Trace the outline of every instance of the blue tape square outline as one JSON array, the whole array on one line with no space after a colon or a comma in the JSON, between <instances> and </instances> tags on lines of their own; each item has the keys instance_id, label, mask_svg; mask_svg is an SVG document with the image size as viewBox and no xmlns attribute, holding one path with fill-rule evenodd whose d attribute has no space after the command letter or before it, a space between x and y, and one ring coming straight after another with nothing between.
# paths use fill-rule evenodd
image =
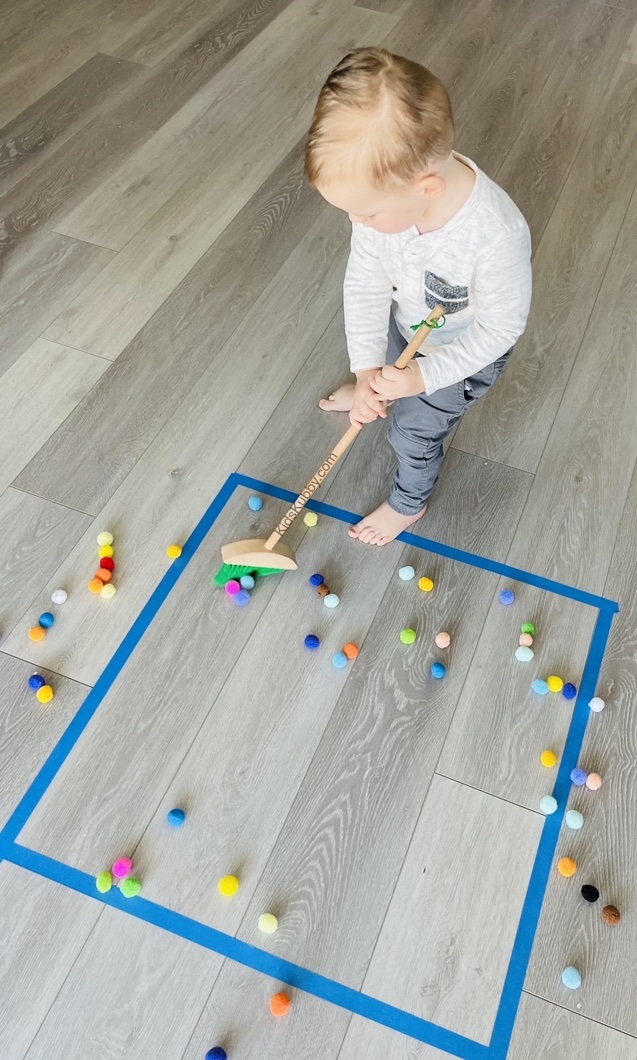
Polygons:
<instances>
[{"instance_id":1,"label":"blue tape square outline","mask_svg":"<svg viewBox=\"0 0 637 1060\"><path fill-rule=\"evenodd\" d=\"M236 472L230 475L184 544L181 556L173 561L0 832L0 859L96 900L303 991L464 1060L506 1060L550 870L570 790L570 771L577 763L589 717L588 702L594 694L614 614L620 610L615 601L407 532L400 535L398 541L591 606L598 611L553 792L559 810L545 819L517 929L489 1044L479 1043L201 923L140 896L125 900L116 888L106 894L98 894L93 876L19 844L15 841L167 597L237 487L247 487L291 504L297 497L289 491ZM316 501L308 501L307 508L349 524L359 520L359 515Z\"/></svg>"}]
</instances>

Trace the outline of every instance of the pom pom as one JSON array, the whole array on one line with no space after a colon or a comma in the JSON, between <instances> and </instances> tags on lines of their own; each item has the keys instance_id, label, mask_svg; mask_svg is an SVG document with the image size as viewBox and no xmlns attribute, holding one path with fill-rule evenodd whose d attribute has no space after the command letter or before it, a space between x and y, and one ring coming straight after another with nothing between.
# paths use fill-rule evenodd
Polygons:
<instances>
[{"instance_id":1,"label":"pom pom","mask_svg":"<svg viewBox=\"0 0 637 1060\"><path fill-rule=\"evenodd\" d=\"M430 672L432 677L436 679L442 679L446 673L446 669L442 663L436 661L431 665Z\"/></svg>"},{"instance_id":2,"label":"pom pom","mask_svg":"<svg viewBox=\"0 0 637 1060\"><path fill-rule=\"evenodd\" d=\"M304 638L304 643L305 647L311 650L315 650L319 647L320 643L318 636L314 634L309 634Z\"/></svg>"},{"instance_id":3,"label":"pom pom","mask_svg":"<svg viewBox=\"0 0 637 1060\"><path fill-rule=\"evenodd\" d=\"M177 544L170 544L166 549L166 553L167 557L171 559L175 559L180 557L182 553L182 548Z\"/></svg>"},{"instance_id":4,"label":"pom pom","mask_svg":"<svg viewBox=\"0 0 637 1060\"><path fill-rule=\"evenodd\" d=\"M141 892L141 884L139 880L131 876L130 876L121 881L120 890L121 894L126 898L132 898Z\"/></svg>"},{"instance_id":5,"label":"pom pom","mask_svg":"<svg viewBox=\"0 0 637 1060\"><path fill-rule=\"evenodd\" d=\"M105 599L110 599L114 596L116 592L116 588L113 584L109 583L110 584L103 584L100 592L100 596Z\"/></svg>"},{"instance_id":6,"label":"pom pom","mask_svg":"<svg viewBox=\"0 0 637 1060\"><path fill-rule=\"evenodd\" d=\"M95 882L97 890L101 893L107 893L112 888L112 881L111 874L107 869L97 875Z\"/></svg>"},{"instance_id":7,"label":"pom pom","mask_svg":"<svg viewBox=\"0 0 637 1060\"><path fill-rule=\"evenodd\" d=\"M322 574L316 573L310 576L308 580L311 586L316 587L324 582L324 578Z\"/></svg>"},{"instance_id":8,"label":"pom pom","mask_svg":"<svg viewBox=\"0 0 637 1060\"><path fill-rule=\"evenodd\" d=\"M605 701L599 697L593 697L588 705L591 711L598 713L604 709L605 705Z\"/></svg>"},{"instance_id":9,"label":"pom pom","mask_svg":"<svg viewBox=\"0 0 637 1060\"><path fill-rule=\"evenodd\" d=\"M535 637L535 628L532 622L526 622L521 625L520 630L521 634L528 634Z\"/></svg>"},{"instance_id":10,"label":"pom pom","mask_svg":"<svg viewBox=\"0 0 637 1060\"><path fill-rule=\"evenodd\" d=\"M93 577L88 583L87 587L90 592L94 594L99 594L104 586L104 582L98 577Z\"/></svg>"},{"instance_id":11,"label":"pom pom","mask_svg":"<svg viewBox=\"0 0 637 1060\"><path fill-rule=\"evenodd\" d=\"M523 646L519 646L515 652L515 657L518 661L523 662L529 662L533 659L534 655L533 650L529 647Z\"/></svg>"},{"instance_id":12,"label":"pom pom","mask_svg":"<svg viewBox=\"0 0 637 1060\"><path fill-rule=\"evenodd\" d=\"M45 635L45 630L40 626L36 626L29 629L28 634L29 639L35 642L39 641L43 639Z\"/></svg>"},{"instance_id":13,"label":"pom pom","mask_svg":"<svg viewBox=\"0 0 637 1060\"><path fill-rule=\"evenodd\" d=\"M100 558L109 557L113 557L114 551L111 545L102 545L98 550L98 557Z\"/></svg>"},{"instance_id":14,"label":"pom pom","mask_svg":"<svg viewBox=\"0 0 637 1060\"><path fill-rule=\"evenodd\" d=\"M316 593L320 598L324 598L330 595L330 589L324 582L316 586Z\"/></svg>"},{"instance_id":15,"label":"pom pom","mask_svg":"<svg viewBox=\"0 0 637 1060\"><path fill-rule=\"evenodd\" d=\"M244 589L240 589L240 591L234 595L232 599L237 606L242 607L246 605L250 602L250 595L248 591Z\"/></svg>"},{"instance_id":16,"label":"pom pom","mask_svg":"<svg viewBox=\"0 0 637 1060\"><path fill-rule=\"evenodd\" d=\"M227 1053L223 1048L219 1046L215 1046L206 1052L204 1060L227 1060Z\"/></svg>"},{"instance_id":17,"label":"pom pom","mask_svg":"<svg viewBox=\"0 0 637 1060\"><path fill-rule=\"evenodd\" d=\"M227 594L232 596L237 594L241 588L240 582L235 579L232 579L225 583L224 590Z\"/></svg>"},{"instance_id":18,"label":"pom pom","mask_svg":"<svg viewBox=\"0 0 637 1060\"><path fill-rule=\"evenodd\" d=\"M98 579L104 584L110 582L112 578L112 572L103 568L97 568L99 569L95 572L94 579Z\"/></svg>"},{"instance_id":19,"label":"pom pom","mask_svg":"<svg viewBox=\"0 0 637 1060\"><path fill-rule=\"evenodd\" d=\"M560 677L555 675L550 675L547 679L546 683L550 692L557 693L561 691L563 687L564 682Z\"/></svg>"},{"instance_id":20,"label":"pom pom","mask_svg":"<svg viewBox=\"0 0 637 1060\"><path fill-rule=\"evenodd\" d=\"M186 815L184 810L180 808L172 808L167 814L166 819L169 825L176 828L181 826L184 823Z\"/></svg>"},{"instance_id":21,"label":"pom pom","mask_svg":"<svg viewBox=\"0 0 637 1060\"><path fill-rule=\"evenodd\" d=\"M121 879L129 875L132 870L132 861L128 858L123 857L115 860L111 870L114 877L118 879Z\"/></svg>"},{"instance_id":22,"label":"pom pom","mask_svg":"<svg viewBox=\"0 0 637 1060\"><path fill-rule=\"evenodd\" d=\"M529 634L521 634L519 637L519 645L523 647L531 647L533 643L533 637Z\"/></svg>"},{"instance_id":23,"label":"pom pom","mask_svg":"<svg viewBox=\"0 0 637 1060\"><path fill-rule=\"evenodd\" d=\"M399 569L398 574L400 579L406 581L412 580L415 576L415 569L411 565L407 565Z\"/></svg>"},{"instance_id":24,"label":"pom pom","mask_svg":"<svg viewBox=\"0 0 637 1060\"><path fill-rule=\"evenodd\" d=\"M54 623L55 619L53 614L50 612L45 612L40 615L38 621L38 625L43 628L46 629L50 628Z\"/></svg>"},{"instance_id":25,"label":"pom pom","mask_svg":"<svg viewBox=\"0 0 637 1060\"><path fill-rule=\"evenodd\" d=\"M416 637L416 632L410 628L406 628L401 631L400 635L400 639L403 644L411 644L415 641Z\"/></svg>"},{"instance_id":26,"label":"pom pom","mask_svg":"<svg viewBox=\"0 0 637 1060\"><path fill-rule=\"evenodd\" d=\"M614 925L620 922L621 916L620 911L613 905L608 905L603 908L601 915L603 922L609 925Z\"/></svg>"},{"instance_id":27,"label":"pom pom","mask_svg":"<svg viewBox=\"0 0 637 1060\"><path fill-rule=\"evenodd\" d=\"M46 685L45 679L38 673L34 673L28 678L27 685L32 691L36 691Z\"/></svg>"},{"instance_id":28,"label":"pom pom","mask_svg":"<svg viewBox=\"0 0 637 1060\"><path fill-rule=\"evenodd\" d=\"M353 642L349 642L344 645L342 650L348 660L352 660L356 658L358 654L358 648Z\"/></svg>"},{"instance_id":29,"label":"pom pom","mask_svg":"<svg viewBox=\"0 0 637 1060\"><path fill-rule=\"evenodd\" d=\"M586 787L590 790L595 791L601 788L603 782L601 776L596 773L592 773L587 776L586 782Z\"/></svg>"},{"instance_id":30,"label":"pom pom","mask_svg":"<svg viewBox=\"0 0 637 1060\"><path fill-rule=\"evenodd\" d=\"M544 795L540 801L539 808L546 816L551 815L556 812L558 805L557 801L552 795Z\"/></svg>"},{"instance_id":31,"label":"pom pom","mask_svg":"<svg viewBox=\"0 0 637 1060\"><path fill-rule=\"evenodd\" d=\"M263 503L260 497L256 496L251 496L248 500L248 507L253 511L258 511L262 509Z\"/></svg>"},{"instance_id":32,"label":"pom pom","mask_svg":"<svg viewBox=\"0 0 637 1060\"><path fill-rule=\"evenodd\" d=\"M68 598L68 595L66 591L62 589L55 589L51 595L51 601L57 605L61 605L65 603Z\"/></svg>"},{"instance_id":33,"label":"pom pom","mask_svg":"<svg viewBox=\"0 0 637 1060\"><path fill-rule=\"evenodd\" d=\"M237 877L232 875L228 875L221 878L218 883L218 889L220 894L226 897L231 897L236 893L239 887L239 881Z\"/></svg>"},{"instance_id":34,"label":"pom pom","mask_svg":"<svg viewBox=\"0 0 637 1060\"><path fill-rule=\"evenodd\" d=\"M439 648L444 649L450 646L450 637L449 633L443 631L437 634L435 638L435 643Z\"/></svg>"},{"instance_id":35,"label":"pom pom","mask_svg":"<svg viewBox=\"0 0 637 1060\"><path fill-rule=\"evenodd\" d=\"M588 884L584 884L581 889L581 894L584 900L592 904L598 902L600 895L599 891L594 885Z\"/></svg>"},{"instance_id":36,"label":"pom pom","mask_svg":"<svg viewBox=\"0 0 637 1060\"><path fill-rule=\"evenodd\" d=\"M418 587L424 592L429 592L433 590L434 586L434 582L430 578L426 577L421 577L418 582Z\"/></svg>"},{"instance_id":37,"label":"pom pom","mask_svg":"<svg viewBox=\"0 0 637 1060\"><path fill-rule=\"evenodd\" d=\"M548 686L545 680L539 679L535 679L532 683L532 690L537 694L542 696L548 694Z\"/></svg>"},{"instance_id":38,"label":"pom pom","mask_svg":"<svg viewBox=\"0 0 637 1060\"><path fill-rule=\"evenodd\" d=\"M260 915L258 922L259 929L262 933L269 934L275 933L278 927L278 918L273 914L269 913L265 913Z\"/></svg>"},{"instance_id":39,"label":"pom pom","mask_svg":"<svg viewBox=\"0 0 637 1060\"><path fill-rule=\"evenodd\" d=\"M244 574L239 580L241 588L246 590L250 590L254 589L255 584L255 580L253 576L249 574Z\"/></svg>"},{"instance_id":40,"label":"pom pom","mask_svg":"<svg viewBox=\"0 0 637 1060\"><path fill-rule=\"evenodd\" d=\"M309 527L313 527L317 525L318 521L318 516L315 512L311 511L307 511L304 516L304 521L305 525Z\"/></svg>"},{"instance_id":41,"label":"pom pom","mask_svg":"<svg viewBox=\"0 0 637 1060\"><path fill-rule=\"evenodd\" d=\"M49 684L45 684L36 691L36 699L43 704L49 703L53 698L54 693L52 688Z\"/></svg>"},{"instance_id":42,"label":"pom pom","mask_svg":"<svg viewBox=\"0 0 637 1060\"><path fill-rule=\"evenodd\" d=\"M289 998L283 993L277 993L270 998L269 1004L270 1010L273 1016L278 1017L285 1015L289 1011L290 1005Z\"/></svg>"},{"instance_id":43,"label":"pom pom","mask_svg":"<svg viewBox=\"0 0 637 1060\"><path fill-rule=\"evenodd\" d=\"M562 692L562 696L567 700L573 700L577 694L577 690L575 685L570 682L568 682L563 685Z\"/></svg>"},{"instance_id":44,"label":"pom pom","mask_svg":"<svg viewBox=\"0 0 637 1060\"><path fill-rule=\"evenodd\" d=\"M96 539L98 546L112 545L114 539L112 534L107 531L103 531L98 534Z\"/></svg>"},{"instance_id":45,"label":"pom pom","mask_svg":"<svg viewBox=\"0 0 637 1060\"><path fill-rule=\"evenodd\" d=\"M572 770L570 774L570 778L573 784L577 786L582 786L586 784L587 779L587 775L584 769L577 767Z\"/></svg>"},{"instance_id":46,"label":"pom pom","mask_svg":"<svg viewBox=\"0 0 637 1060\"><path fill-rule=\"evenodd\" d=\"M324 597L324 605L331 609L335 608L340 604L340 599L338 595L334 593L330 593Z\"/></svg>"},{"instance_id":47,"label":"pom pom","mask_svg":"<svg viewBox=\"0 0 637 1060\"><path fill-rule=\"evenodd\" d=\"M563 972L561 977L563 985L570 989L576 989L580 987L581 983L581 976L578 970L575 967L569 966Z\"/></svg>"},{"instance_id":48,"label":"pom pom","mask_svg":"<svg viewBox=\"0 0 637 1060\"><path fill-rule=\"evenodd\" d=\"M104 569L111 571L115 570L115 565L113 559L109 557L105 557L100 559L99 566Z\"/></svg>"},{"instance_id":49,"label":"pom pom","mask_svg":"<svg viewBox=\"0 0 637 1060\"><path fill-rule=\"evenodd\" d=\"M515 599L514 593L510 590L506 589L500 592L499 599L500 603L507 606L513 603Z\"/></svg>"},{"instance_id":50,"label":"pom pom","mask_svg":"<svg viewBox=\"0 0 637 1060\"><path fill-rule=\"evenodd\" d=\"M566 812L565 818L565 822L568 827L574 830L578 830L581 829L584 823L584 818L580 811L571 809Z\"/></svg>"},{"instance_id":51,"label":"pom pom","mask_svg":"<svg viewBox=\"0 0 637 1060\"><path fill-rule=\"evenodd\" d=\"M557 863L558 872L564 877L568 878L574 875L576 871L576 864L574 860L569 857L562 857Z\"/></svg>"},{"instance_id":52,"label":"pom pom","mask_svg":"<svg viewBox=\"0 0 637 1060\"><path fill-rule=\"evenodd\" d=\"M347 656L341 651L334 654L332 658L332 663L335 668L340 669L346 667L347 663Z\"/></svg>"},{"instance_id":53,"label":"pom pom","mask_svg":"<svg viewBox=\"0 0 637 1060\"><path fill-rule=\"evenodd\" d=\"M543 751L540 757L541 764L545 767L549 768L553 767L556 763L557 759L555 754L552 750L548 750Z\"/></svg>"}]
</instances>

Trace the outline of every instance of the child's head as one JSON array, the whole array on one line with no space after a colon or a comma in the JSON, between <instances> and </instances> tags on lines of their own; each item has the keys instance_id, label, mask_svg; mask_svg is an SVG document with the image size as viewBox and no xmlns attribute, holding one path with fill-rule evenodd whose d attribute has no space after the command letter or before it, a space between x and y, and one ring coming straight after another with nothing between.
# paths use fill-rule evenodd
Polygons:
<instances>
[{"instance_id":1,"label":"child's head","mask_svg":"<svg viewBox=\"0 0 637 1060\"><path fill-rule=\"evenodd\" d=\"M446 89L430 71L418 64L380 48L361 48L347 54L331 73L322 87L312 120L305 151L305 170L307 178L329 202L347 212L352 220L386 233L401 232L412 226L422 215L430 199L445 192L444 174L453 148L454 126L450 102Z\"/></svg>"}]
</instances>

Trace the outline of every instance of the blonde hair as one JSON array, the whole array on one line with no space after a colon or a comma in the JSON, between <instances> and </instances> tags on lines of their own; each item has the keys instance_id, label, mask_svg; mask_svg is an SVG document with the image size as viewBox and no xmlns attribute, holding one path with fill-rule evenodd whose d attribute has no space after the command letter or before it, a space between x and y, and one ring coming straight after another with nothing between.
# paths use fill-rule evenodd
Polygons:
<instances>
[{"instance_id":1,"label":"blonde hair","mask_svg":"<svg viewBox=\"0 0 637 1060\"><path fill-rule=\"evenodd\" d=\"M375 188L415 180L429 164L448 157L453 148L454 126L450 100L446 89L435 75L419 64L381 48L360 48L348 53L329 75L319 94L305 146L305 174L310 184L360 176L366 177Z\"/></svg>"}]
</instances>

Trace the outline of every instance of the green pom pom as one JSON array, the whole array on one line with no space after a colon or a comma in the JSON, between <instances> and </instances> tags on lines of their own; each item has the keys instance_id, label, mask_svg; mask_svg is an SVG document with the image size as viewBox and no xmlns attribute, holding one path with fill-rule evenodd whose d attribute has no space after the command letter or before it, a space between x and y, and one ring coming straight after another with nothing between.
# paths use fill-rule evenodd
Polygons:
<instances>
[{"instance_id":1,"label":"green pom pom","mask_svg":"<svg viewBox=\"0 0 637 1060\"><path fill-rule=\"evenodd\" d=\"M416 634L414 630L410 628L406 628L401 631L400 635L400 639L402 643L407 644L412 644L416 638Z\"/></svg>"},{"instance_id":2,"label":"green pom pom","mask_svg":"<svg viewBox=\"0 0 637 1060\"><path fill-rule=\"evenodd\" d=\"M111 889L112 883L111 872L107 870L98 874L95 881L97 890L101 893L106 893Z\"/></svg>"},{"instance_id":3,"label":"green pom pom","mask_svg":"<svg viewBox=\"0 0 637 1060\"><path fill-rule=\"evenodd\" d=\"M521 625L521 634L529 634L533 637L535 634L535 628L532 622L526 622Z\"/></svg>"},{"instance_id":4,"label":"green pom pom","mask_svg":"<svg viewBox=\"0 0 637 1060\"><path fill-rule=\"evenodd\" d=\"M120 891L124 897L129 898L136 896L141 891L141 884L139 880L134 877L127 877L122 882L120 886Z\"/></svg>"}]
</instances>

